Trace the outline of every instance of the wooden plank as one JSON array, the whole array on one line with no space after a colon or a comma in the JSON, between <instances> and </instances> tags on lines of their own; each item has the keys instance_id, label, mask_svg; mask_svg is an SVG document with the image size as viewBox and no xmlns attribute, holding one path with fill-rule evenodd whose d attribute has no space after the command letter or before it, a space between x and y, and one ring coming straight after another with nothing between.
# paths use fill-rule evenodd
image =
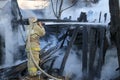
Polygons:
<instances>
[{"instance_id":1,"label":"wooden plank","mask_svg":"<svg viewBox=\"0 0 120 80\"><path fill-rule=\"evenodd\" d=\"M66 32L61 38L62 42L60 46L60 48L62 48L67 37L69 30L68 28ZM60 41L60 40L59 39L59 41Z\"/></svg>"},{"instance_id":2,"label":"wooden plank","mask_svg":"<svg viewBox=\"0 0 120 80\"><path fill-rule=\"evenodd\" d=\"M104 28L100 28L99 32L100 30L100 40L99 38L100 42L99 57L98 60L97 73L97 77L99 80L101 76L101 72L103 64L103 58L104 60L103 55L103 50L104 46L105 34L105 29Z\"/></svg>"},{"instance_id":3,"label":"wooden plank","mask_svg":"<svg viewBox=\"0 0 120 80\"><path fill-rule=\"evenodd\" d=\"M24 62L18 65L10 67L0 69L0 73L1 79L4 79L2 80L6 79L15 78L15 77L19 78L19 76L22 72L23 71L27 68L27 61Z\"/></svg>"},{"instance_id":4,"label":"wooden plank","mask_svg":"<svg viewBox=\"0 0 120 80\"><path fill-rule=\"evenodd\" d=\"M70 51L75 40L78 32L79 31L79 27L76 27L76 28L73 33L73 34L69 43L66 51L63 59L62 62L60 69L60 72L59 72L62 76L65 66L66 62L68 58Z\"/></svg>"},{"instance_id":5,"label":"wooden plank","mask_svg":"<svg viewBox=\"0 0 120 80\"><path fill-rule=\"evenodd\" d=\"M87 58L88 54L87 55L88 51L88 32L86 27L83 27L83 32L82 30L83 36L82 43L83 41L82 48L82 70L83 76L83 80L86 80L87 78L87 69L88 57Z\"/></svg>"},{"instance_id":6,"label":"wooden plank","mask_svg":"<svg viewBox=\"0 0 120 80\"><path fill-rule=\"evenodd\" d=\"M95 74L94 64L96 52L98 40L98 36L97 29L93 28L91 29L90 30L90 47L89 54L89 58L88 62L89 60L88 67L88 79L90 80L94 80Z\"/></svg>"}]
</instances>

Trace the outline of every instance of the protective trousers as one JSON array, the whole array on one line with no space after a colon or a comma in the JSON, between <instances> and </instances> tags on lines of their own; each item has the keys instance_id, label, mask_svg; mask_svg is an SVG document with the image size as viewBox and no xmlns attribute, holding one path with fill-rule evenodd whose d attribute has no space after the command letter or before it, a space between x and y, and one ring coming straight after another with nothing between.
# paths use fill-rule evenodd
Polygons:
<instances>
[{"instance_id":1,"label":"protective trousers","mask_svg":"<svg viewBox=\"0 0 120 80\"><path fill-rule=\"evenodd\" d=\"M28 72L30 76L36 76L37 74L37 69L33 61L29 52L27 53L28 61L27 65L28 67ZM39 57L39 51L32 51L32 56L33 54L34 60L35 60L38 65L40 60Z\"/></svg>"}]
</instances>

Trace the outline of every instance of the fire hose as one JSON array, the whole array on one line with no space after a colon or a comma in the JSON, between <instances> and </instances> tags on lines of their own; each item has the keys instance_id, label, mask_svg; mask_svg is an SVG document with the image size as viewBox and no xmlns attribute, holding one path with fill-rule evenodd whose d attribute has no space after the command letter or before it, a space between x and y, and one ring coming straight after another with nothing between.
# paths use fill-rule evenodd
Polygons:
<instances>
[{"instance_id":1,"label":"fire hose","mask_svg":"<svg viewBox=\"0 0 120 80\"><path fill-rule=\"evenodd\" d=\"M30 37L30 33L32 29L31 25L29 28L28 37L28 45L30 49L29 48L30 56L33 62L40 71L48 77L53 79L56 80L63 80L58 78L57 78L51 75L50 75L43 70L36 62L33 56L31 48Z\"/></svg>"}]
</instances>

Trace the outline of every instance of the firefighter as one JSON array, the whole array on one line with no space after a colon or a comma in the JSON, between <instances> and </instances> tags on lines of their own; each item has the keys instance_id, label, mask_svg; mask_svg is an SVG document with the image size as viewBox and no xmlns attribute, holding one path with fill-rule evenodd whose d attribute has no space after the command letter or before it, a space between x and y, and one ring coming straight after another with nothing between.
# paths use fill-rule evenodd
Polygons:
<instances>
[{"instance_id":1,"label":"firefighter","mask_svg":"<svg viewBox=\"0 0 120 80\"><path fill-rule=\"evenodd\" d=\"M44 27L43 27L41 22L35 22L38 20L36 18L32 17L33 18L29 18L29 23L27 31L27 37L26 48L28 60L27 66L28 68L28 72L29 76L36 76L37 75L37 71L38 71L36 66L33 60L32 59L31 54L32 54L35 61L39 66L40 57L39 59L40 47L39 38L45 35L45 31Z\"/></svg>"}]
</instances>

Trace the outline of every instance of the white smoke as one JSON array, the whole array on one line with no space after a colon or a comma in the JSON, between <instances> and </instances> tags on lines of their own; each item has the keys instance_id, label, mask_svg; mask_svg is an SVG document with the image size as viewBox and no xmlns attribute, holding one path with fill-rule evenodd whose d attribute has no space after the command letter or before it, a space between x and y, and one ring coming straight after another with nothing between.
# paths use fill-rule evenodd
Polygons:
<instances>
[{"instance_id":1,"label":"white smoke","mask_svg":"<svg viewBox=\"0 0 120 80\"><path fill-rule=\"evenodd\" d=\"M117 51L115 47L111 48L111 49L107 51L105 59L105 64L102 69L101 74L101 80L108 80L113 79L119 76L119 71L116 71L117 67L118 69L118 64Z\"/></svg>"},{"instance_id":2,"label":"white smoke","mask_svg":"<svg viewBox=\"0 0 120 80\"><path fill-rule=\"evenodd\" d=\"M16 63L18 59L16 59L16 60L15 62L15 58L17 58L19 57L18 46L19 46L18 37L18 33L14 33L11 25L12 16L11 15L11 1L9 0L5 5L5 6L0 9L0 26L1 24L0 29L0 35L1 33L5 41L5 51L4 52L6 53L2 54L4 53L1 54L6 56L3 57L4 60L2 62L5 64L1 65L0 64L1 68L3 65L3 67L12 66L15 64L18 64ZM18 56L14 56L17 54Z\"/></svg>"},{"instance_id":3,"label":"white smoke","mask_svg":"<svg viewBox=\"0 0 120 80\"><path fill-rule=\"evenodd\" d=\"M21 10L22 15L24 19L26 18L33 17L37 17L37 16L33 11L29 10Z\"/></svg>"},{"instance_id":4,"label":"white smoke","mask_svg":"<svg viewBox=\"0 0 120 80\"><path fill-rule=\"evenodd\" d=\"M56 36L52 35L50 35L50 37L46 40L42 39L44 40L40 40L40 47L42 48L46 47L44 46L50 43L51 44L48 48L56 46L58 41Z\"/></svg>"},{"instance_id":5,"label":"white smoke","mask_svg":"<svg viewBox=\"0 0 120 80\"><path fill-rule=\"evenodd\" d=\"M11 25L11 16L10 15L12 14L9 13L10 9L10 5L7 3L8 6L4 6L2 10L1 11L0 20L1 18L0 22L1 28L0 30L2 31L0 31L3 36L4 34L5 42L5 59L4 63L8 65L11 65L13 62L13 54L12 54L14 51L14 47L13 49L14 45L13 46L14 42L12 39L13 37Z\"/></svg>"},{"instance_id":6,"label":"white smoke","mask_svg":"<svg viewBox=\"0 0 120 80\"><path fill-rule=\"evenodd\" d=\"M76 51L72 49L69 56L65 67L64 74L70 78L72 78L72 80L81 80L82 78L82 67L81 56L78 57L76 54ZM83 53L79 53L80 55Z\"/></svg>"},{"instance_id":7,"label":"white smoke","mask_svg":"<svg viewBox=\"0 0 120 80\"><path fill-rule=\"evenodd\" d=\"M5 60L5 64L9 65L13 64L13 58L14 54L13 56L14 50L14 41L16 40L13 40L13 35L11 25L11 21L10 23L11 19L9 15L3 18L7 20L5 21L4 19L5 31L5 50L6 48L5 52L6 50ZM7 25L6 23L7 21Z\"/></svg>"}]
</instances>

